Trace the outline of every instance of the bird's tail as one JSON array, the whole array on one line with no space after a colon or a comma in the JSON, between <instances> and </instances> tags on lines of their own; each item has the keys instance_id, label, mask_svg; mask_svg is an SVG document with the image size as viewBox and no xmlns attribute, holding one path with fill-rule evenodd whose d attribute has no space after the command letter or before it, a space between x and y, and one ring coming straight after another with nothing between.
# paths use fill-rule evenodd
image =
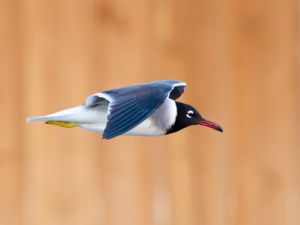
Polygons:
<instances>
[{"instance_id":1,"label":"bird's tail","mask_svg":"<svg viewBox=\"0 0 300 225\"><path fill-rule=\"evenodd\" d=\"M48 115L35 117L27 118L27 122L41 121L45 121L47 124L58 125L63 127L70 128L79 125L79 124L87 122L86 111L86 109L82 106L78 106L68 109L64 110L51 114Z\"/></svg>"}]
</instances>

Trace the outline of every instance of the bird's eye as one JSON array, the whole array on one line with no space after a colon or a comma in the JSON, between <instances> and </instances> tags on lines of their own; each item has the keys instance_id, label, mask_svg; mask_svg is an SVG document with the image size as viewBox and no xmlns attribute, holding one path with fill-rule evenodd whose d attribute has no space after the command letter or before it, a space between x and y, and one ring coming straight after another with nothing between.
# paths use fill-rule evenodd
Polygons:
<instances>
[{"instance_id":1,"label":"bird's eye","mask_svg":"<svg viewBox=\"0 0 300 225\"><path fill-rule=\"evenodd\" d=\"M189 118L192 118L194 114L195 113L191 110L189 110L186 115L188 119Z\"/></svg>"}]
</instances>

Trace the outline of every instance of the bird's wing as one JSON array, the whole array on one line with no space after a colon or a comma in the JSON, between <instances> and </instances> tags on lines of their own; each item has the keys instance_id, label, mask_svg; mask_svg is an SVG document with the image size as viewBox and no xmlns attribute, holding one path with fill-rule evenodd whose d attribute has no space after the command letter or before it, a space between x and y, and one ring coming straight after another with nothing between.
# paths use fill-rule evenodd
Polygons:
<instances>
[{"instance_id":1,"label":"bird's wing","mask_svg":"<svg viewBox=\"0 0 300 225\"><path fill-rule=\"evenodd\" d=\"M158 81L140 84L114 89L97 94L94 95L106 100L110 102L108 108L108 121L105 129L103 133L103 139L109 139L125 133L135 127L149 117L156 109L162 105L166 98L170 98L174 100L182 94L186 85L183 81L165 80L163 81Z\"/></svg>"}]
</instances>

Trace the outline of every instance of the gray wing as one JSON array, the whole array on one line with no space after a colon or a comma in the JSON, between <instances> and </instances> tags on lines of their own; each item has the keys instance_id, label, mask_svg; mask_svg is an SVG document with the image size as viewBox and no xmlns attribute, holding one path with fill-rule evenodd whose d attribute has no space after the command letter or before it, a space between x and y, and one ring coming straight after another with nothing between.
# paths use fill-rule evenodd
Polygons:
<instances>
[{"instance_id":1,"label":"gray wing","mask_svg":"<svg viewBox=\"0 0 300 225\"><path fill-rule=\"evenodd\" d=\"M109 139L125 133L132 129L149 117L156 109L162 105L166 98L177 99L183 92L186 85L185 82L173 80L162 80L153 82L134 85L110 90L99 94L98 96L101 97L105 96L110 103L108 109L108 120L103 135L103 139Z\"/></svg>"}]
</instances>

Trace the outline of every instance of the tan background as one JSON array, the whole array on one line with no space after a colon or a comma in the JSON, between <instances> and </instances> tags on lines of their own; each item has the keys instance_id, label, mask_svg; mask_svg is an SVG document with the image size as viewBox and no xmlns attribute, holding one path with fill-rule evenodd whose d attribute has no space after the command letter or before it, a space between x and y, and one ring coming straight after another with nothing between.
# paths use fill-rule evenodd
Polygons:
<instances>
[{"instance_id":1,"label":"tan background","mask_svg":"<svg viewBox=\"0 0 300 225\"><path fill-rule=\"evenodd\" d=\"M300 225L300 97L299 0L289 0L126 0L0 0L0 101L1 105L0 134L0 225L231 225ZM69 130L54 126L47 126L42 123L26 124L25 117L46 114L82 103L89 94L126 84L169 78L185 80L188 84L187 91L181 100L196 106L204 116L222 124L225 130L223 134L201 127L193 127L169 136L153 138L137 137L119 137L106 142L99 135L75 128Z\"/></svg>"}]
</instances>

